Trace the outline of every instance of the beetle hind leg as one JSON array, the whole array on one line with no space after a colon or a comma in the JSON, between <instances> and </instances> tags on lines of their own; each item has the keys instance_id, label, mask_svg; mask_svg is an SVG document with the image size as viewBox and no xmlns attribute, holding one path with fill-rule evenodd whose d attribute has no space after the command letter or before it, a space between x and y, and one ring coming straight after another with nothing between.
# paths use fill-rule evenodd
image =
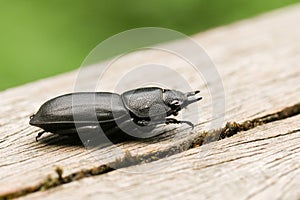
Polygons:
<instances>
[{"instance_id":1,"label":"beetle hind leg","mask_svg":"<svg viewBox=\"0 0 300 200\"><path fill-rule=\"evenodd\" d=\"M184 123L192 127L193 130L194 128L194 124L192 122L188 121L183 121L185 120L180 121L176 119L172 118L166 118L166 119L165 123L168 124L183 124Z\"/></svg>"},{"instance_id":2,"label":"beetle hind leg","mask_svg":"<svg viewBox=\"0 0 300 200\"><path fill-rule=\"evenodd\" d=\"M38 141L38 139L47 131L43 131L39 132L35 139L36 139L37 143Z\"/></svg>"}]
</instances>

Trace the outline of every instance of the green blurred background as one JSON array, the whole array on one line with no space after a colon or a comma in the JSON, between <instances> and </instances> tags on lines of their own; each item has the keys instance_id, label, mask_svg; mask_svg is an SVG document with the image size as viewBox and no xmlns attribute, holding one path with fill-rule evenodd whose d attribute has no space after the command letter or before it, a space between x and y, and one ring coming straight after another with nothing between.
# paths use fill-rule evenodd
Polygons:
<instances>
[{"instance_id":1,"label":"green blurred background","mask_svg":"<svg viewBox=\"0 0 300 200\"><path fill-rule=\"evenodd\" d=\"M225 24L241 19L251 17L264 12L298 2L299 0L188 0L153 0L149 1L135 0L129 0L125 1L117 0L44 0L0 0L0 90L1 90L35 80L68 71L79 67L84 59L93 48L102 41L113 35L131 28L150 26L163 27L173 29L189 35L217 26Z\"/></svg>"}]
</instances>

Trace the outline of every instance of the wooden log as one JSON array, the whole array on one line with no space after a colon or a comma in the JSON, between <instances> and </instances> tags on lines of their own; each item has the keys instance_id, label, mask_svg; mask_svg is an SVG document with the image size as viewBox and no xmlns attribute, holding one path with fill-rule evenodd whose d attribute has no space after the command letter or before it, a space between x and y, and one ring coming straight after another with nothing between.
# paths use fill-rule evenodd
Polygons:
<instances>
[{"instance_id":1,"label":"wooden log","mask_svg":"<svg viewBox=\"0 0 300 200\"><path fill-rule=\"evenodd\" d=\"M116 85L110 80L122 76L122 68L128 71L134 66L145 63L158 63L169 67L179 73L188 80L193 89L200 89L204 98L202 102L196 105L201 112L199 124L193 132L187 127L181 126L177 129L173 129L159 137L142 142L130 141L103 148L97 151L99 156L95 157L91 150L87 150L80 145L70 144L68 139L50 135L39 142L35 142L35 137L39 129L28 126L29 116L35 112L43 102L58 95L74 91L74 85L77 81L77 71L29 84L0 93L1 114L0 131L0 150L1 154L0 163L0 196L4 197L8 194L18 194L23 195L38 184L44 181L48 174L56 177L55 166L63 168L65 176L112 162L125 155L125 151L129 151L132 156L139 155L146 155L152 152L168 150L192 139L203 131L210 131L225 125L226 121L235 121L240 122L276 112L288 106L294 105L300 102L299 90L300 86L299 52L300 46L299 41L300 29L297 25L300 19L299 5L223 27L193 36L194 40L203 46L215 64L221 76L226 96L226 109L218 112L219 117L225 114L224 123L216 125L211 123L216 119L212 115L212 99L208 90L217 83L200 81L192 76L196 73L180 58L162 51L148 50L131 54L118 62L115 67L109 71L102 81L102 88L109 91L113 91ZM84 77L87 80L96 79L97 70L103 63L89 67ZM170 44L176 47L185 50L187 54L197 57L189 49L185 49L185 40ZM162 74L170 83L169 88L179 88L178 83L169 76ZM135 83L128 82L122 89L137 87ZM194 110L187 111L187 117L193 116ZM86 88L90 85L88 82L81 87ZM163 196L163 190L159 190L158 195ZM288 163L283 163L283 167L290 167ZM214 100L223 99L221 95ZM84 184L84 182L75 182L75 184ZM147 181L140 178L140 182ZM243 164L247 165L246 159ZM164 175L160 174L162 180ZM119 188L115 188L116 193ZM266 183L261 182L262 186ZM216 182L217 178L213 177Z\"/></svg>"}]
</instances>

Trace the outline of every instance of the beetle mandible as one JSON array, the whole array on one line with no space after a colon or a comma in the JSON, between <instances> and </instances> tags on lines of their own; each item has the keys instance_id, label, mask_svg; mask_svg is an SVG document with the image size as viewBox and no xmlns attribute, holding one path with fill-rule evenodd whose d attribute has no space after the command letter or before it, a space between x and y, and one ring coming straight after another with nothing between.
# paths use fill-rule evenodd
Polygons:
<instances>
[{"instance_id":1,"label":"beetle mandible","mask_svg":"<svg viewBox=\"0 0 300 200\"><path fill-rule=\"evenodd\" d=\"M100 126L104 133L109 133L113 135L123 130L131 131L141 135L145 130L150 131L160 124L176 124L185 123L193 127L192 123L188 121L180 121L170 117L171 115L176 116L180 110L195 102L203 98L195 96L201 91L196 91L184 93L177 90L164 89L157 87L146 87L127 91L120 95L115 93L103 92L83 92L66 94L49 100L42 105L36 114L31 116L29 124L35 126L42 128L44 130L37 135L36 140L46 132L50 132L56 134L77 135L78 129L88 132L90 130Z\"/></svg>"}]
</instances>

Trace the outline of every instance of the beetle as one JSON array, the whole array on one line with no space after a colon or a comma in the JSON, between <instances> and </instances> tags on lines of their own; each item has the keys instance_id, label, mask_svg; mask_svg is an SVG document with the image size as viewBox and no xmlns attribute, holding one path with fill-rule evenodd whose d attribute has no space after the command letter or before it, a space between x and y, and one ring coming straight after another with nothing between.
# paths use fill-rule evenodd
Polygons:
<instances>
[{"instance_id":1,"label":"beetle","mask_svg":"<svg viewBox=\"0 0 300 200\"><path fill-rule=\"evenodd\" d=\"M201 91L196 91L184 93L178 90L164 89L157 87L146 87L127 91L120 95L115 93L105 92L80 92L67 94L53 98L44 103L36 113L30 117L29 124L44 129L36 136L36 140L41 137L43 133L50 132L55 134L72 136L77 135L79 131L85 133L96 129L100 126L104 133L113 137L121 132L132 134L136 137L141 136L147 132L151 132L157 125L164 124L177 124L184 123L190 125L193 129L194 125L188 121L180 121L174 118L168 117L172 115L176 116L180 110L195 102L203 98L195 96Z\"/></svg>"}]
</instances>

